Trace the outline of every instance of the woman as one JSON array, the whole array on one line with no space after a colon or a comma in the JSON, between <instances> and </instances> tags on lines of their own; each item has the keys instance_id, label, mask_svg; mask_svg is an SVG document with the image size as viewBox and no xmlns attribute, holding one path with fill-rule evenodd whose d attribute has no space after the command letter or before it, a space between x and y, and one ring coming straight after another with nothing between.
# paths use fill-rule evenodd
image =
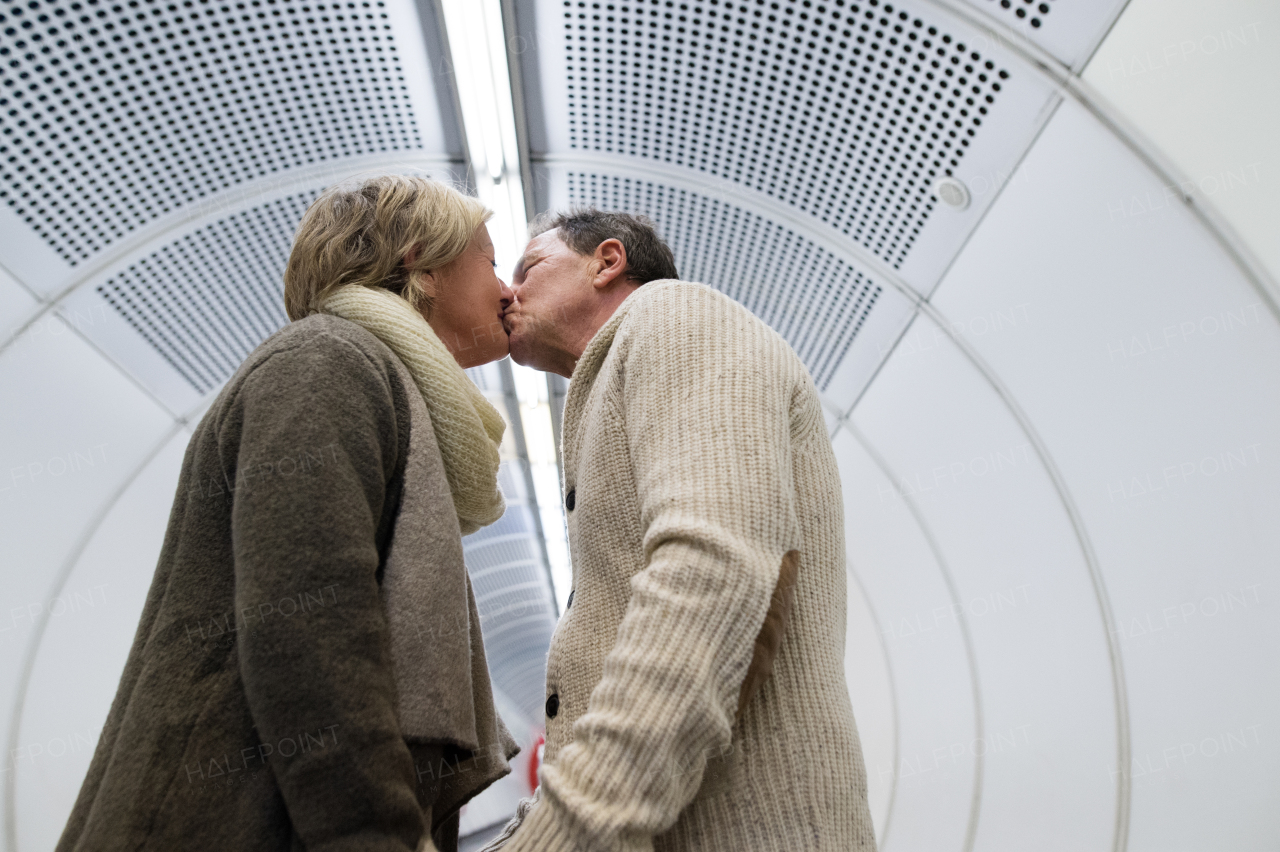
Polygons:
<instances>
[{"instance_id":1,"label":"woman","mask_svg":"<svg viewBox=\"0 0 1280 852\"><path fill-rule=\"evenodd\" d=\"M484 224L491 215L479 202L428 178L384 175L328 189L307 209L285 273L285 304L292 323L258 346L230 380L196 430L187 450L161 556L116 698L59 849L411 850L456 848L460 806L508 770L517 748L494 710L476 609L462 554L461 536L500 518L505 506L496 481L503 421L461 370L508 354L500 316L513 297L494 272L493 248Z\"/></svg>"}]
</instances>

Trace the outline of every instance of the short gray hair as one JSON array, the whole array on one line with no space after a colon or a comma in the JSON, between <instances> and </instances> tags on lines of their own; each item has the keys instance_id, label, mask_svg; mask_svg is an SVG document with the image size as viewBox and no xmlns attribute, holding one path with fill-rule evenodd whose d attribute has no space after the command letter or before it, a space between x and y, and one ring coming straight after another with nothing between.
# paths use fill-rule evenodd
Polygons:
<instances>
[{"instance_id":1,"label":"short gray hair","mask_svg":"<svg viewBox=\"0 0 1280 852\"><path fill-rule=\"evenodd\" d=\"M618 239L626 250L627 264L626 274L643 284L655 280L679 278L671 248L658 235L655 223L646 216L619 212L609 212L590 208L573 208L567 211L548 211L536 217L530 224L530 239L553 229L562 241L579 255L592 255L601 243L609 239Z\"/></svg>"}]
</instances>

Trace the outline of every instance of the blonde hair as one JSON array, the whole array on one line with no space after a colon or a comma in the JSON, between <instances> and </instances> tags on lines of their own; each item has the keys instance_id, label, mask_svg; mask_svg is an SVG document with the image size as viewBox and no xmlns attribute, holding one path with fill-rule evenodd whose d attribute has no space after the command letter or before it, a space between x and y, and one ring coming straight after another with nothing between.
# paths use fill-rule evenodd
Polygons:
<instances>
[{"instance_id":1,"label":"blonde hair","mask_svg":"<svg viewBox=\"0 0 1280 852\"><path fill-rule=\"evenodd\" d=\"M352 178L326 189L309 205L298 228L284 275L284 302L290 321L319 312L326 298L337 288L351 284L389 290L407 301L415 309L430 316L436 295L427 291L423 278L462 255L476 232L493 214L481 202L438 180L416 175L382 174ZM403 260L412 252L416 252L412 264Z\"/></svg>"}]
</instances>

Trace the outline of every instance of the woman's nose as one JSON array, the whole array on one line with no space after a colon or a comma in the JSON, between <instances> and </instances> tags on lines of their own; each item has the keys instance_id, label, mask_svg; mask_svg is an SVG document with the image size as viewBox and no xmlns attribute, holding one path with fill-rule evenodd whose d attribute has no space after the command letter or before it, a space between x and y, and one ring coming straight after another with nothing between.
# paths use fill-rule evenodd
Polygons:
<instances>
[{"instance_id":1,"label":"woman's nose","mask_svg":"<svg viewBox=\"0 0 1280 852\"><path fill-rule=\"evenodd\" d=\"M515 301L515 294L513 289L505 282L499 279L500 285L500 297L504 307L508 306Z\"/></svg>"}]
</instances>

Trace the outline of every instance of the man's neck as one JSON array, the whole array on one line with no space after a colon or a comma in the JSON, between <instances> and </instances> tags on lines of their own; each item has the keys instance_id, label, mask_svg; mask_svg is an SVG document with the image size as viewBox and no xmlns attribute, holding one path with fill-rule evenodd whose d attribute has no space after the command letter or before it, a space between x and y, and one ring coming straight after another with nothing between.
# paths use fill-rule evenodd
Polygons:
<instances>
[{"instance_id":1,"label":"man's neck","mask_svg":"<svg viewBox=\"0 0 1280 852\"><path fill-rule=\"evenodd\" d=\"M571 350L563 352L564 360L549 371L570 379L577 363L591 341L599 331L613 316L624 301L642 285L640 284L621 283L599 301L590 321L586 323Z\"/></svg>"}]
</instances>

